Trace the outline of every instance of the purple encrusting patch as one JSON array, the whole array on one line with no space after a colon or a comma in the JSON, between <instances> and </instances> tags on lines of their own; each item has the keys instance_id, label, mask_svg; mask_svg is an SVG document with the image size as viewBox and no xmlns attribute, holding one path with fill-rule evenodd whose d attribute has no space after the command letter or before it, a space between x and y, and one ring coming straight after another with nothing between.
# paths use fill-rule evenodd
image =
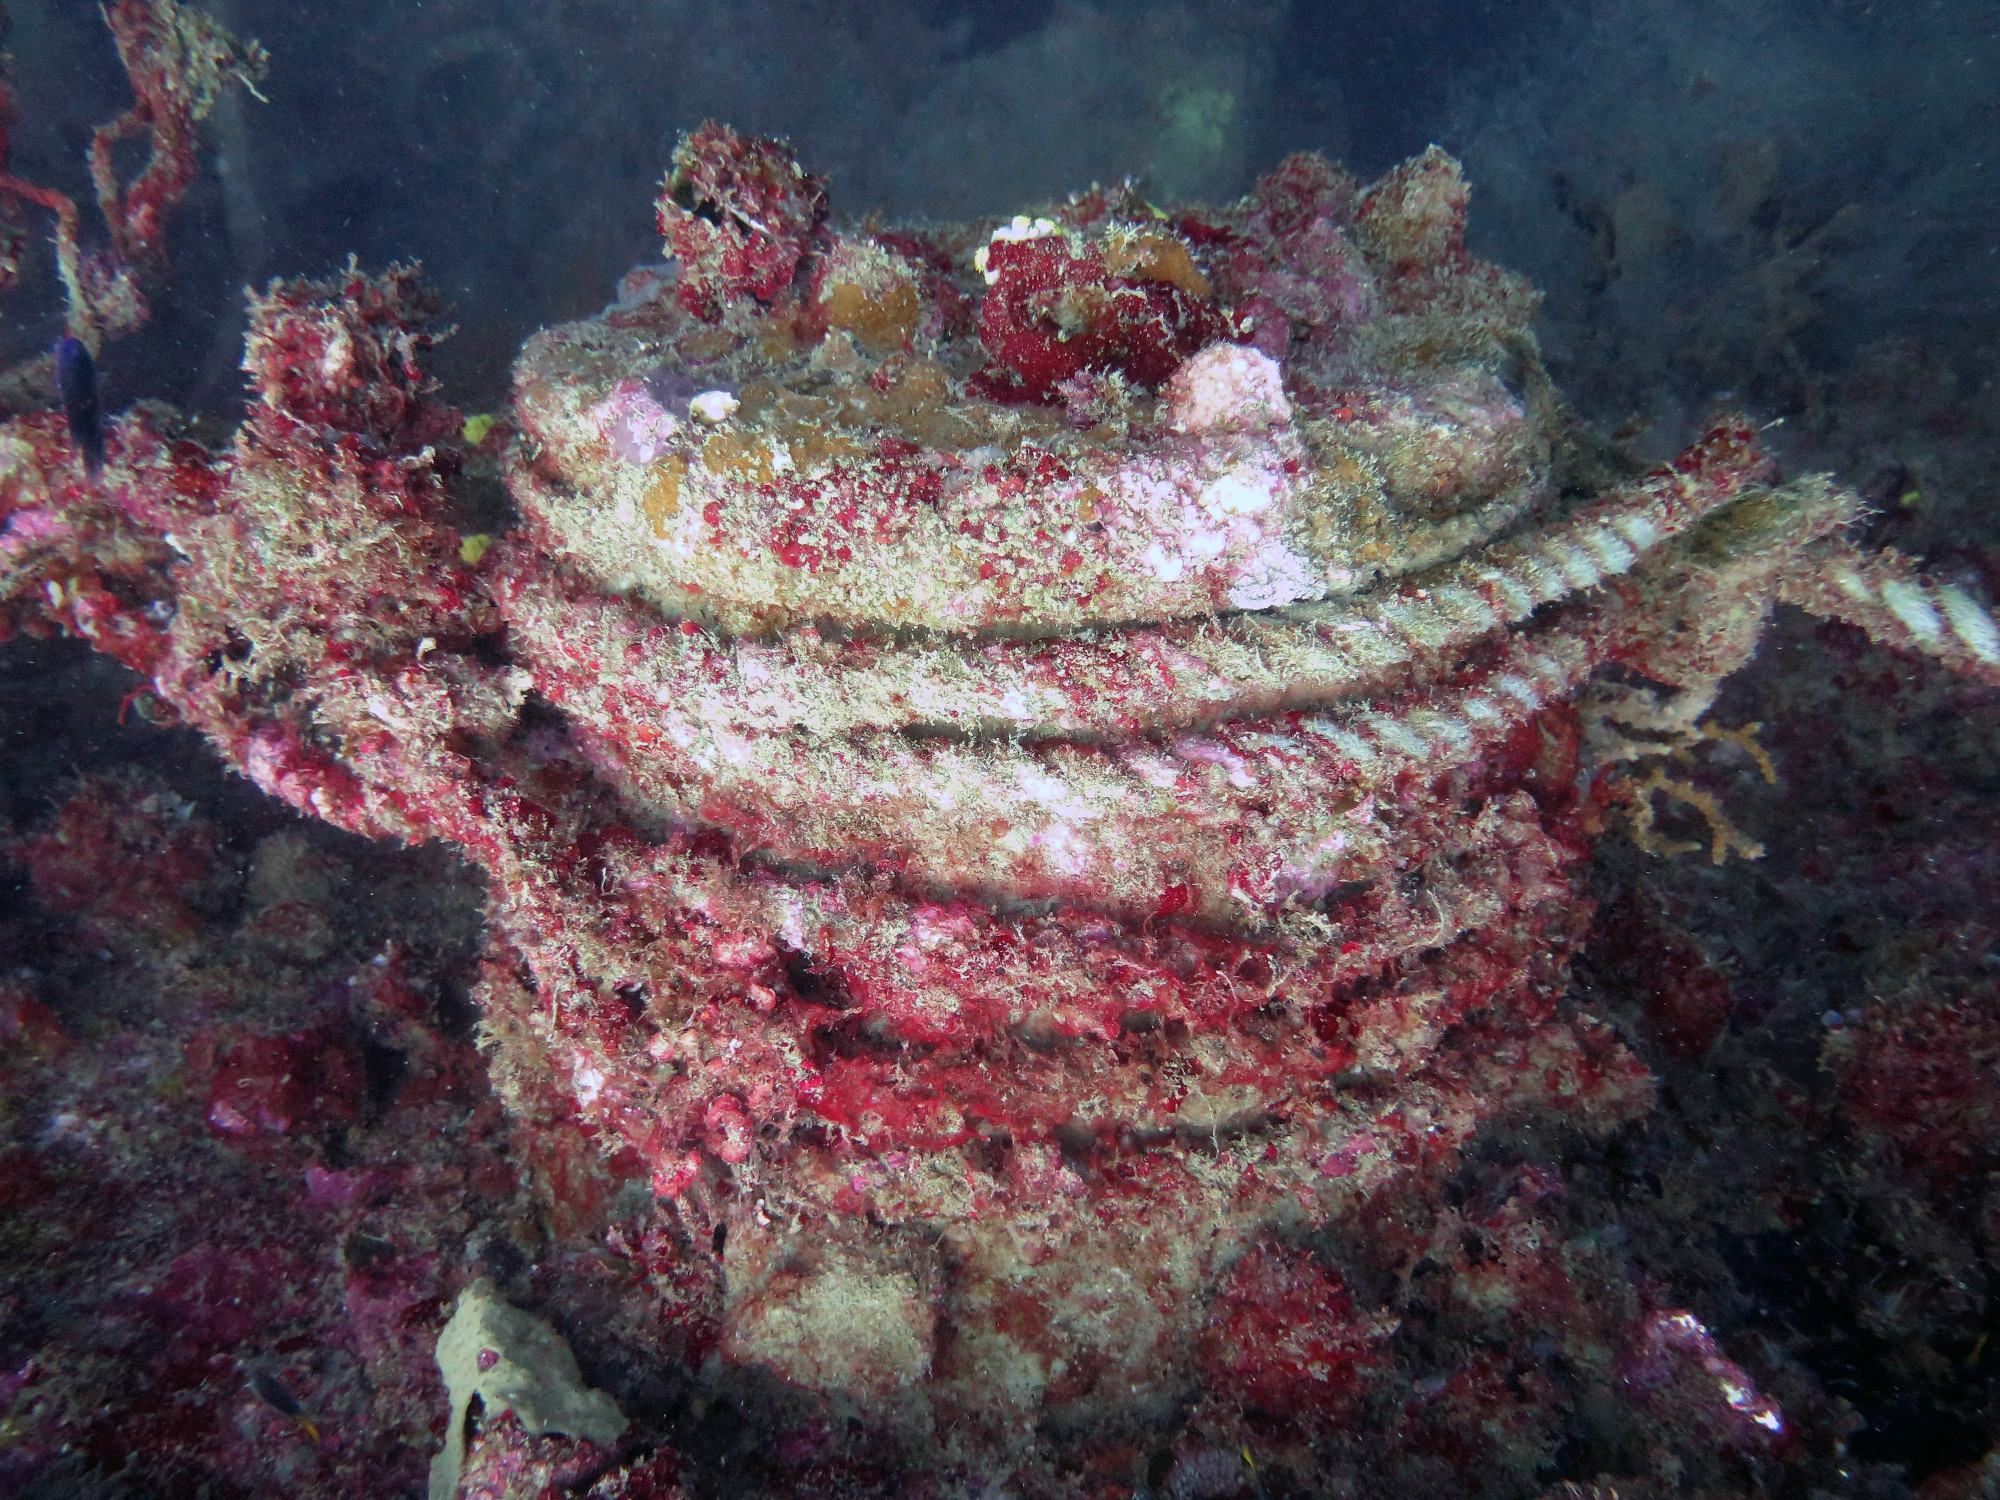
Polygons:
<instances>
[{"instance_id":1,"label":"purple encrusting patch","mask_svg":"<svg viewBox=\"0 0 2000 1500\"><path fill-rule=\"evenodd\" d=\"M662 365L643 378L644 388L664 410L678 420L686 420L693 398L710 387L703 386L678 367ZM721 387L729 390L735 395L734 387Z\"/></svg>"},{"instance_id":2,"label":"purple encrusting patch","mask_svg":"<svg viewBox=\"0 0 2000 1500\"><path fill-rule=\"evenodd\" d=\"M593 414L614 456L624 463L643 465L652 463L675 436L687 414L685 401L678 415L662 404L642 381L628 378L619 381Z\"/></svg>"},{"instance_id":3,"label":"purple encrusting patch","mask_svg":"<svg viewBox=\"0 0 2000 1500\"><path fill-rule=\"evenodd\" d=\"M622 378L593 413L615 457L626 463L648 465L655 461L687 421L695 397L718 389L735 396L737 388L727 383L700 383L679 368L663 365L642 379Z\"/></svg>"}]
</instances>

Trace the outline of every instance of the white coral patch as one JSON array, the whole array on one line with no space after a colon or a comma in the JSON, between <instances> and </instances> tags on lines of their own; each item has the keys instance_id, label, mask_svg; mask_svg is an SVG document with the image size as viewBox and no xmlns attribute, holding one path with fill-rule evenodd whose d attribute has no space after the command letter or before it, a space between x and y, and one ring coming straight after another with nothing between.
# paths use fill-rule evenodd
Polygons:
<instances>
[{"instance_id":1,"label":"white coral patch","mask_svg":"<svg viewBox=\"0 0 2000 1500\"><path fill-rule=\"evenodd\" d=\"M1136 747L1124 747L1118 753L1121 764L1133 775L1145 783L1159 790L1171 790L1179 786L1180 770L1163 757Z\"/></svg>"},{"instance_id":2,"label":"white coral patch","mask_svg":"<svg viewBox=\"0 0 2000 1500\"><path fill-rule=\"evenodd\" d=\"M1195 529L1188 532L1181 542L1182 552L1204 561L1218 556L1228 547L1230 538L1223 532Z\"/></svg>"},{"instance_id":3,"label":"white coral patch","mask_svg":"<svg viewBox=\"0 0 2000 1500\"><path fill-rule=\"evenodd\" d=\"M1511 613L1507 618L1519 618L1532 612L1537 602L1535 597L1522 582L1511 574L1497 569L1482 570L1480 578L1504 599Z\"/></svg>"},{"instance_id":4,"label":"white coral patch","mask_svg":"<svg viewBox=\"0 0 2000 1500\"><path fill-rule=\"evenodd\" d=\"M806 944L805 914L802 903L796 895L787 895L784 900L783 917L778 930L779 939L788 947L797 951L805 951Z\"/></svg>"},{"instance_id":5,"label":"white coral patch","mask_svg":"<svg viewBox=\"0 0 2000 1500\"><path fill-rule=\"evenodd\" d=\"M1850 599L1863 604L1873 604L1874 595L1865 579L1857 571L1847 567L1835 567L1831 573L1831 578L1837 588Z\"/></svg>"},{"instance_id":6,"label":"white coral patch","mask_svg":"<svg viewBox=\"0 0 2000 1500\"><path fill-rule=\"evenodd\" d=\"M1275 476L1263 471L1232 470L1213 481L1201 492L1200 503L1211 514L1226 516L1248 516L1270 509L1277 497L1277 482Z\"/></svg>"},{"instance_id":7,"label":"white coral patch","mask_svg":"<svg viewBox=\"0 0 2000 1500\"><path fill-rule=\"evenodd\" d=\"M1619 575L1629 570L1637 560L1636 553L1622 540L1606 529L1585 531L1579 538L1581 545L1591 553L1606 574Z\"/></svg>"},{"instance_id":8,"label":"white coral patch","mask_svg":"<svg viewBox=\"0 0 2000 1500\"><path fill-rule=\"evenodd\" d=\"M1340 857L1347 847L1348 839L1344 832L1336 832L1321 839L1276 871L1273 881L1272 899L1297 894L1311 901L1322 897L1338 883L1342 865Z\"/></svg>"},{"instance_id":9,"label":"white coral patch","mask_svg":"<svg viewBox=\"0 0 2000 1500\"><path fill-rule=\"evenodd\" d=\"M1601 574L1595 563L1578 547L1563 541L1550 542L1548 549L1563 577L1575 590L1588 590L1601 581Z\"/></svg>"},{"instance_id":10,"label":"white coral patch","mask_svg":"<svg viewBox=\"0 0 2000 1500\"><path fill-rule=\"evenodd\" d=\"M1325 582L1309 560L1275 542L1253 554L1242 566L1227 596L1232 607L1248 611L1265 610L1296 602L1323 598L1327 592Z\"/></svg>"},{"instance_id":11,"label":"white coral patch","mask_svg":"<svg viewBox=\"0 0 2000 1500\"><path fill-rule=\"evenodd\" d=\"M1017 215L1010 222L995 229L989 239L988 245L979 247L974 256L975 268L989 285L997 283L1000 273L989 268L989 249L992 244L1018 242L1054 236L1058 228L1054 221L1040 217L1031 219L1025 215Z\"/></svg>"},{"instance_id":12,"label":"white coral patch","mask_svg":"<svg viewBox=\"0 0 2000 1500\"><path fill-rule=\"evenodd\" d=\"M1636 551L1644 552L1656 545L1659 539L1658 530L1649 518L1638 515L1625 515L1614 519L1610 523Z\"/></svg>"},{"instance_id":13,"label":"white coral patch","mask_svg":"<svg viewBox=\"0 0 2000 1500\"><path fill-rule=\"evenodd\" d=\"M1024 768L1017 774L1016 784L1026 799L1050 810L1055 815L1087 820L1097 815L1062 777Z\"/></svg>"},{"instance_id":14,"label":"white coral patch","mask_svg":"<svg viewBox=\"0 0 2000 1500\"><path fill-rule=\"evenodd\" d=\"M910 924L911 942L925 950L935 950L948 945L964 945L972 943L978 935L976 926L964 912L934 905L918 907L912 914Z\"/></svg>"},{"instance_id":15,"label":"white coral patch","mask_svg":"<svg viewBox=\"0 0 2000 1500\"><path fill-rule=\"evenodd\" d=\"M1435 603L1451 620L1463 626L1478 629L1487 629L1502 623L1502 616L1489 601L1473 591L1460 585L1444 585L1434 592Z\"/></svg>"},{"instance_id":16,"label":"white coral patch","mask_svg":"<svg viewBox=\"0 0 2000 1500\"><path fill-rule=\"evenodd\" d=\"M1369 713L1361 716L1363 721L1380 742L1411 758L1421 758L1430 755L1433 746L1413 726L1388 714Z\"/></svg>"},{"instance_id":17,"label":"white coral patch","mask_svg":"<svg viewBox=\"0 0 2000 1500\"><path fill-rule=\"evenodd\" d=\"M1186 573L1186 563L1180 555L1168 553L1158 542L1150 544L1143 556L1144 563L1155 578L1164 583L1178 582Z\"/></svg>"},{"instance_id":18,"label":"white coral patch","mask_svg":"<svg viewBox=\"0 0 2000 1500\"><path fill-rule=\"evenodd\" d=\"M738 670L744 683L753 688L766 686L772 679L772 668L766 659L768 653L746 643L737 643L736 658Z\"/></svg>"},{"instance_id":19,"label":"white coral patch","mask_svg":"<svg viewBox=\"0 0 2000 1500\"><path fill-rule=\"evenodd\" d=\"M1230 784L1242 790L1257 785L1257 779L1252 773L1246 759L1223 743L1204 736L1188 735L1180 738L1174 743L1173 752L1177 758L1197 763L1221 766L1227 771Z\"/></svg>"},{"instance_id":20,"label":"white coral patch","mask_svg":"<svg viewBox=\"0 0 2000 1500\"><path fill-rule=\"evenodd\" d=\"M328 341L320 362L320 374L328 384L343 384L354 359L353 338L344 327L337 328Z\"/></svg>"},{"instance_id":21,"label":"white coral patch","mask_svg":"<svg viewBox=\"0 0 2000 1500\"><path fill-rule=\"evenodd\" d=\"M1183 363L1168 381L1167 391L1170 419L1175 429L1190 433L1241 431L1289 423L1292 411L1283 389L1283 367L1262 352L1245 346L1221 343L1209 346Z\"/></svg>"},{"instance_id":22,"label":"white coral patch","mask_svg":"<svg viewBox=\"0 0 2000 1500\"><path fill-rule=\"evenodd\" d=\"M1087 865L1087 849L1075 830L1065 824L1057 823L1044 828L1031 837L1030 845L1041 852L1049 868L1057 874L1074 877L1083 874Z\"/></svg>"},{"instance_id":23,"label":"white coral patch","mask_svg":"<svg viewBox=\"0 0 2000 1500\"><path fill-rule=\"evenodd\" d=\"M1364 770L1378 759L1377 749L1370 741L1339 722L1323 718L1306 720L1303 727L1327 741L1343 756Z\"/></svg>"},{"instance_id":24,"label":"white coral patch","mask_svg":"<svg viewBox=\"0 0 2000 1500\"><path fill-rule=\"evenodd\" d=\"M649 465L662 455L679 430L677 418L667 412L640 381L629 379L619 381L608 395L585 413L586 419L620 462L641 467Z\"/></svg>"}]
</instances>

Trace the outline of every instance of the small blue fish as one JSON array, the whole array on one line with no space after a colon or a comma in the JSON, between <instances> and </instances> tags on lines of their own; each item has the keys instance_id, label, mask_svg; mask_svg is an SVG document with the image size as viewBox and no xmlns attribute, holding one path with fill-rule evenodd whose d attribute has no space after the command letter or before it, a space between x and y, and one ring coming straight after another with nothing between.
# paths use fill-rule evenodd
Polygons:
<instances>
[{"instance_id":1,"label":"small blue fish","mask_svg":"<svg viewBox=\"0 0 2000 1500\"><path fill-rule=\"evenodd\" d=\"M87 476L94 482L101 473L105 455L103 420L94 363L87 347L75 336L65 336L57 341L54 352L57 382L70 435L83 457Z\"/></svg>"}]
</instances>

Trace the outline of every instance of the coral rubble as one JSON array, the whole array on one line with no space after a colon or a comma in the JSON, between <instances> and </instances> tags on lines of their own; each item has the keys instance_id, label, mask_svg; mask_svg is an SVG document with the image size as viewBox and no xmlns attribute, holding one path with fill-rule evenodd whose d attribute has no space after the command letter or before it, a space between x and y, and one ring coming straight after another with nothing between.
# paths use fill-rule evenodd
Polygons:
<instances>
[{"instance_id":1,"label":"coral rubble","mask_svg":"<svg viewBox=\"0 0 2000 1500\"><path fill-rule=\"evenodd\" d=\"M1102 1493L1144 1485L1215 1496L1285 1483L1411 1494L1532 1491L1558 1448L1553 1377L1509 1361L1537 1319L1571 1380L1619 1406L1628 1448L1705 1452L1715 1484L1838 1427L1825 1399L1777 1391L1660 1287L1625 1280L1610 1248L1557 1232L1563 1185L1527 1164L1440 1208L1474 1138L1540 1120L1599 1137L1650 1108L1656 1080L1612 1026L1567 999L1570 961L1588 933L1587 861L1609 814L1684 783L1627 769L1702 741L1704 716L1784 600L2000 685L2000 632L1970 593L1850 539L1859 501L1822 479L1781 481L1745 423L1724 419L1671 465L1600 485L1580 479L1528 331L1534 292L1465 252L1466 183L1436 150L1365 186L1316 157L1292 158L1232 207L1163 211L1121 188L1002 223L917 230L836 227L820 184L780 146L709 125L683 140L658 207L677 273L640 275L602 316L542 332L521 353L513 411L477 443L422 374L433 305L409 270L272 284L251 309L252 414L224 452L154 405L114 418L99 479L47 414L0 428L0 626L80 635L117 657L259 788L349 833L457 845L490 879L490 930L476 994L488 1065L543 1180L595 1171L651 1198L646 1214L607 1229L681 1333L663 1344L766 1382L797 1417L781 1455L806 1484L893 1466L942 1492ZM115 940L194 941L206 847L165 807L106 832L96 784L21 852L45 898ZM217 1054L206 1119L240 1142L339 1128L360 1107L361 1063L332 1024L234 1040ZM669 1493L680 1468L665 1447L640 1457L604 1412L585 1455L494 1409L463 1470L477 1493ZM484 551L452 528L449 497L467 469L499 462L521 524ZM1484 1351L1412 1386L1391 1282L1427 1326L1484 1329ZM1944 1066L1882 1026L1841 1053L1844 1088ZM468 1064L386 1000L373 1018L445 1074ZM93 876L140 840L170 896ZM1929 1116L1878 1109L1858 1116L1906 1150ZM1715 1037L1696 996L1670 1024L1686 1056Z\"/></svg>"}]
</instances>

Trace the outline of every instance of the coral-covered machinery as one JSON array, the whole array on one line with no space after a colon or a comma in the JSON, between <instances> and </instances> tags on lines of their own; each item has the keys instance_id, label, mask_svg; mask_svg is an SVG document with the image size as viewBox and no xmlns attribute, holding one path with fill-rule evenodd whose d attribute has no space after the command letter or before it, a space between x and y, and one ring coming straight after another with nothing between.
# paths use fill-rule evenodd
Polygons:
<instances>
[{"instance_id":1,"label":"coral-covered machinery","mask_svg":"<svg viewBox=\"0 0 2000 1500\"><path fill-rule=\"evenodd\" d=\"M1193 1401L1333 1431L1360 1400L1393 1334L1323 1251L1437 1192L1475 1132L1533 1110L1601 1131L1646 1107L1651 1077L1606 1026L1564 1001L1568 961L1589 919L1579 873L1610 814L1648 830L1666 753L1697 741L1720 682L1752 656L1771 606L1786 600L2000 683L2000 633L1974 598L1846 539L1859 502L1817 478L1782 483L1746 425L1723 421L1669 467L1603 482L1575 461L1528 331L1533 291L1464 250L1465 182L1438 150L1364 185L1315 156L1292 157L1234 206L1163 211L1129 189L1096 190L996 227L837 228L822 186L782 146L708 126L684 139L658 205L671 261L633 272L602 316L539 333L520 356L513 409L478 440L422 373L433 304L409 270L277 283L255 299L246 361L256 398L230 448L204 448L174 411L144 403L111 420L97 477L55 413L0 428L0 603L7 629L71 631L119 659L257 785L308 814L368 836L456 843L491 877L491 942L478 1000L498 1083L520 1111L575 1114L605 1157L650 1186L682 1250L720 1262L722 1354L816 1393L933 1462L1033 1465L1047 1433L1140 1428ZM1634 1311L1627 1334L1662 1384L1709 1390L1737 1442L1777 1441L1783 1419L1689 1315ZM455 529L450 494L466 468L499 463L520 518L498 541ZM1737 836L1707 801L1719 855Z\"/></svg>"}]
</instances>

